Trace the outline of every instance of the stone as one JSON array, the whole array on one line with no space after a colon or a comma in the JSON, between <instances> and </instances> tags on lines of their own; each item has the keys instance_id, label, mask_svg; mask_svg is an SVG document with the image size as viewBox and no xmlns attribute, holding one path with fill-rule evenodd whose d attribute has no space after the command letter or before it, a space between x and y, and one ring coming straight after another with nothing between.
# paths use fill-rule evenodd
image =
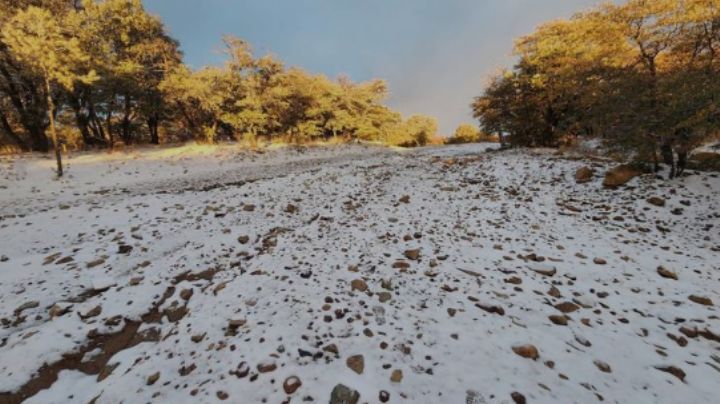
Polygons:
<instances>
[{"instance_id":1,"label":"stone","mask_svg":"<svg viewBox=\"0 0 720 404\"><path fill-rule=\"evenodd\" d=\"M379 292L378 295L379 301L382 303L384 303L392 299L392 294L389 292L388 292L382 291L384 292Z\"/></svg>"},{"instance_id":2,"label":"stone","mask_svg":"<svg viewBox=\"0 0 720 404\"><path fill-rule=\"evenodd\" d=\"M661 277L669 279L678 280L678 277L676 273L662 266L657 267L657 272Z\"/></svg>"},{"instance_id":3,"label":"stone","mask_svg":"<svg viewBox=\"0 0 720 404\"><path fill-rule=\"evenodd\" d=\"M555 267L545 266L540 265L538 266L531 267L531 270L537 273L545 276L550 277L554 276L557 272L557 270Z\"/></svg>"},{"instance_id":4,"label":"stone","mask_svg":"<svg viewBox=\"0 0 720 404\"><path fill-rule=\"evenodd\" d=\"M613 168L608 171L605 176L603 183L604 188L614 189L626 184L631 180L636 177L642 174L639 170L628 164L624 164Z\"/></svg>"},{"instance_id":5,"label":"stone","mask_svg":"<svg viewBox=\"0 0 720 404\"><path fill-rule=\"evenodd\" d=\"M652 205L659 207L664 207L666 203L664 199L660 197L654 196L647 199L646 202Z\"/></svg>"},{"instance_id":6,"label":"stone","mask_svg":"<svg viewBox=\"0 0 720 404\"><path fill-rule=\"evenodd\" d=\"M511 392L511 397L514 403L517 404L526 404L526 399L523 394L522 394L518 392L513 392L512 394Z\"/></svg>"},{"instance_id":7,"label":"stone","mask_svg":"<svg viewBox=\"0 0 720 404\"><path fill-rule=\"evenodd\" d=\"M606 373L610 373L612 372L611 368L608 364L604 362L599 360L596 360L593 362L597 368L601 371Z\"/></svg>"},{"instance_id":8,"label":"stone","mask_svg":"<svg viewBox=\"0 0 720 404\"><path fill-rule=\"evenodd\" d=\"M400 203L408 204L410 201L410 197L409 195L405 195L398 199Z\"/></svg>"},{"instance_id":9,"label":"stone","mask_svg":"<svg viewBox=\"0 0 720 404\"><path fill-rule=\"evenodd\" d=\"M291 394L295 393L302 384L301 380L296 376L290 376L285 380L283 384L283 388L286 394Z\"/></svg>"},{"instance_id":10,"label":"stone","mask_svg":"<svg viewBox=\"0 0 720 404\"><path fill-rule=\"evenodd\" d=\"M564 315L550 315L549 318L551 322L557 325L566 326L567 326L568 322L568 317Z\"/></svg>"},{"instance_id":11,"label":"stone","mask_svg":"<svg viewBox=\"0 0 720 404\"><path fill-rule=\"evenodd\" d=\"M412 249L410 250L405 250L404 255L407 259L411 260L416 261L419 259L420 255L420 249Z\"/></svg>"},{"instance_id":12,"label":"stone","mask_svg":"<svg viewBox=\"0 0 720 404\"><path fill-rule=\"evenodd\" d=\"M188 301L192 296L194 292L193 289L184 289L180 292L180 296L183 300Z\"/></svg>"},{"instance_id":13,"label":"stone","mask_svg":"<svg viewBox=\"0 0 720 404\"><path fill-rule=\"evenodd\" d=\"M677 367L673 366L669 366L665 367L654 367L658 370L664 372L669 373L676 377L683 382L686 376L686 373L681 369Z\"/></svg>"},{"instance_id":14,"label":"stone","mask_svg":"<svg viewBox=\"0 0 720 404\"><path fill-rule=\"evenodd\" d=\"M594 174L594 170L591 168L586 166L580 168L576 170L575 175L575 179L576 183L581 184L589 182L593 179Z\"/></svg>"},{"instance_id":15,"label":"stone","mask_svg":"<svg viewBox=\"0 0 720 404\"><path fill-rule=\"evenodd\" d=\"M351 286L352 290L357 290L361 292L364 292L368 290L368 286L367 286L366 282L361 279L355 279L351 281Z\"/></svg>"},{"instance_id":16,"label":"stone","mask_svg":"<svg viewBox=\"0 0 720 404\"><path fill-rule=\"evenodd\" d=\"M711 299L704 296L692 295L688 298L693 302L702 305L709 306L713 306L713 303Z\"/></svg>"},{"instance_id":17,"label":"stone","mask_svg":"<svg viewBox=\"0 0 720 404\"><path fill-rule=\"evenodd\" d=\"M249 241L249 236L245 235L242 235L238 237L237 240L240 244L247 244Z\"/></svg>"},{"instance_id":18,"label":"stone","mask_svg":"<svg viewBox=\"0 0 720 404\"><path fill-rule=\"evenodd\" d=\"M257 365L257 370L261 373L268 373L273 371L277 369L277 365L272 361L264 361Z\"/></svg>"},{"instance_id":19,"label":"stone","mask_svg":"<svg viewBox=\"0 0 720 404\"><path fill-rule=\"evenodd\" d=\"M580 307L577 305L571 302L563 302L554 306L555 308L563 313L569 313L577 311Z\"/></svg>"},{"instance_id":20,"label":"stone","mask_svg":"<svg viewBox=\"0 0 720 404\"><path fill-rule=\"evenodd\" d=\"M346 363L347 367L354 371L354 372L358 374L362 374L364 370L364 355L354 355L347 358Z\"/></svg>"},{"instance_id":21,"label":"stone","mask_svg":"<svg viewBox=\"0 0 720 404\"><path fill-rule=\"evenodd\" d=\"M534 360L538 359L540 355L538 349L533 345L528 344L524 345L520 345L512 347L513 352L522 357Z\"/></svg>"},{"instance_id":22,"label":"stone","mask_svg":"<svg viewBox=\"0 0 720 404\"><path fill-rule=\"evenodd\" d=\"M333 389L331 393L329 404L357 404L360 398L360 394L356 391L342 384L337 384Z\"/></svg>"},{"instance_id":23,"label":"stone","mask_svg":"<svg viewBox=\"0 0 720 404\"><path fill-rule=\"evenodd\" d=\"M127 255L128 254L133 251L133 246L129 245L121 244L123 245L119 245L118 249L118 253Z\"/></svg>"},{"instance_id":24,"label":"stone","mask_svg":"<svg viewBox=\"0 0 720 404\"><path fill-rule=\"evenodd\" d=\"M607 263L607 261L605 259L601 258L597 257L599 258L594 258L593 261L596 265L606 265Z\"/></svg>"},{"instance_id":25,"label":"stone","mask_svg":"<svg viewBox=\"0 0 720 404\"><path fill-rule=\"evenodd\" d=\"M385 403L389 401L390 397L390 393L384 390L381 390L379 393L379 400L381 403Z\"/></svg>"},{"instance_id":26,"label":"stone","mask_svg":"<svg viewBox=\"0 0 720 404\"><path fill-rule=\"evenodd\" d=\"M395 369L391 374L390 378L391 382L395 383L399 383L401 382L403 378L403 374L402 370L398 369Z\"/></svg>"},{"instance_id":27,"label":"stone","mask_svg":"<svg viewBox=\"0 0 720 404\"><path fill-rule=\"evenodd\" d=\"M160 372L157 372L147 377L146 384L149 386L154 384L158 381L160 376Z\"/></svg>"}]
</instances>

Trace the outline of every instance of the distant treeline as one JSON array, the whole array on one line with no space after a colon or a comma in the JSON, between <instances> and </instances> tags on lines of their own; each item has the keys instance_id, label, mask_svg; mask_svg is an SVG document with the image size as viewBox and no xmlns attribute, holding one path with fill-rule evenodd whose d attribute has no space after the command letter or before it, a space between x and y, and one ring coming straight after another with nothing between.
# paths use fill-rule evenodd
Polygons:
<instances>
[{"instance_id":1,"label":"distant treeline","mask_svg":"<svg viewBox=\"0 0 720 404\"><path fill-rule=\"evenodd\" d=\"M383 104L388 92L385 81L376 80L358 84L344 78L333 80L295 68L287 68L273 56L256 57L248 43L233 37L224 38L226 61L223 66L194 70L183 64L178 42L169 36L161 21L145 11L140 0L71 1L67 0L0 0L0 145L26 150L48 151L54 133L58 143L74 148L111 147L116 144L158 143L191 140L210 142L223 139L234 139L253 143L259 140L298 142L332 139L345 140L361 139L408 146L424 145L437 135L437 123L432 117L414 116L406 120Z\"/></svg>"},{"instance_id":2,"label":"distant treeline","mask_svg":"<svg viewBox=\"0 0 720 404\"><path fill-rule=\"evenodd\" d=\"M472 106L485 132L505 135L505 141L521 146L556 146L567 139L582 136L604 138L609 145L633 152L638 160L657 163L660 159L674 167L684 165L689 151L718 132L720 125L720 0L631 0L622 5L605 4L567 20L559 20L542 25L532 34L517 41L515 51L519 59L514 68L498 74Z\"/></svg>"}]
</instances>

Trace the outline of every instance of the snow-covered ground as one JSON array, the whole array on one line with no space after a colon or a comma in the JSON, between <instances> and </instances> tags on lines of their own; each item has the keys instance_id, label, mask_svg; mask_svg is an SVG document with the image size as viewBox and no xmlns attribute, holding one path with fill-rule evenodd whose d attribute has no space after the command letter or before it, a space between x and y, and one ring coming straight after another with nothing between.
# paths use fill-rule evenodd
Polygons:
<instances>
[{"instance_id":1,"label":"snow-covered ground","mask_svg":"<svg viewBox=\"0 0 720 404\"><path fill-rule=\"evenodd\" d=\"M235 403L328 402L339 383L360 393L360 402L381 402L442 403L546 402L697 403L717 401L720 391L720 179L717 175L694 173L670 182L642 176L618 191L600 187L606 162L565 159L548 152L509 151L486 154L487 144L404 151L358 146L248 152L229 146L146 150L127 155L78 155L68 160L68 176L60 181L51 178L52 159L0 159L0 403L48 403L231 402ZM585 165L594 166L597 176L589 183L575 184L575 170Z\"/></svg>"}]
</instances>

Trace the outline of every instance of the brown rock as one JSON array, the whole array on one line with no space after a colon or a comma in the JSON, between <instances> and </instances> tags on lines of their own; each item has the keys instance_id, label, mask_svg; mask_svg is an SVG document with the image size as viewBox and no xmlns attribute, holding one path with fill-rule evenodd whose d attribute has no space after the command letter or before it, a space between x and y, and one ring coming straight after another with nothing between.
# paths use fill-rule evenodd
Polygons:
<instances>
[{"instance_id":1,"label":"brown rock","mask_svg":"<svg viewBox=\"0 0 720 404\"><path fill-rule=\"evenodd\" d=\"M291 376L286 379L283 384L283 388L286 394L293 394L302 384L301 380L297 377L295 376Z\"/></svg>"},{"instance_id":2,"label":"brown rock","mask_svg":"<svg viewBox=\"0 0 720 404\"><path fill-rule=\"evenodd\" d=\"M656 196L652 196L654 197L651 197L646 200L649 204L659 207L664 207L666 203L664 199Z\"/></svg>"},{"instance_id":3,"label":"brown rock","mask_svg":"<svg viewBox=\"0 0 720 404\"><path fill-rule=\"evenodd\" d=\"M381 390L379 393L379 401L383 403L385 403L389 401L390 397L390 393L384 390Z\"/></svg>"},{"instance_id":4,"label":"brown rock","mask_svg":"<svg viewBox=\"0 0 720 404\"><path fill-rule=\"evenodd\" d=\"M361 292L364 292L368 290L368 286L367 286L366 282L361 279L356 279L351 281L351 287L353 290L357 290Z\"/></svg>"},{"instance_id":5,"label":"brown rock","mask_svg":"<svg viewBox=\"0 0 720 404\"><path fill-rule=\"evenodd\" d=\"M660 265L657 269L657 273L661 276L665 278L671 279L678 280L678 277L676 273Z\"/></svg>"},{"instance_id":6,"label":"brown rock","mask_svg":"<svg viewBox=\"0 0 720 404\"><path fill-rule=\"evenodd\" d=\"M249 236L245 235L242 235L238 237L237 241L241 244L247 244L249 241Z\"/></svg>"},{"instance_id":7,"label":"brown rock","mask_svg":"<svg viewBox=\"0 0 720 404\"><path fill-rule=\"evenodd\" d=\"M390 377L391 382L395 383L399 383L401 382L403 378L403 374L402 370L398 369L394 369Z\"/></svg>"},{"instance_id":8,"label":"brown rock","mask_svg":"<svg viewBox=\"0 0 720 404\"><path fill-rule=\"evenodd\" d=\"M347 358L346 362L346 366L358 374L362 374L364 370L364 355L355 355Z\"/></svg>"},{"instance_id":9,"label":"brown rock","mask_svg":"<svg viewBox=\"0 0 720 404\"><path fill-rule=\"evenodd\" d=\"M596 360L593 362L598 369L603 372L608 373L612 373L611 368L608 364L604 362L599 360Z\"/></svg>"},{"instance_id":10,"label":"brown rock","mask_svg":"<svg viewBox=\"0 0 720 404\"><path fill-rule=\"evenodd\" d=\"M273 371L277 369L277 365L274 363L276 362L269 361L265 362L261 362L261 363L257 365L257 370L261 373L268 373Z\"/></svg>"},{"instance_id":11,"label":"brown rock","mask_svg":"<svg viewBox=\"0 0 720 404\"><path fill-rule=\"evenodd\" d=\"M512 349L516 354L522 357L527 358L534 360L538 359L540 355L538 349L533 345L527 344L525 345L513 346Z\"/></svg>"},{"instance_id":12,"label":"brown rock","mask_svg":"<svg viewBox=\"0 0 720 404\"><path fill-rule=\"evenodd\" d=\"M575 176L576 183L580 184L590 182L593 178L594 174L594 170L591 168L586 166L580 168L576 171Z\"/></svg>"},{"instance_id":13,"label":"brown rock","mask_svg":"<svg viewBox=\"0 0 720 404\"><path fill-rule=\"evenodd\" d=\"M549 317L550 321L557 325L566 326L568 323L568 317L564 315L550 315Z\"/></svg>"},{"instance_id":14,"label":"brown rock","mask_svg":"<svg viewBox=\"0 0 720 404\"><path fill-rule=\"evenodd\" d=\"M407 259L415 261L419 259L420 255L420 249L414 249L410 250L405 250L404 255Z\"/></svg>"},{"instance_id":15,"label":"brown rock","mask_svg":"<svg viewBox=\"0 0 720 404\"><path fill-rule=\"evenodd\" d=\"M338 384L332 390L330 399L329 404L357 404L360 398L360 394L356 391L342 384Z\"/></svg>"},{"instance_id":16,"label":"brown rock","mask_svg":"<svg viewBox=\"0 0 720 404\"><path fill-rule=\"evenodd\" d=\"M603 187L613 189L618 187L624 185L634 178L642 174L640 171L630 165L624 164L611 169L606 174L603 183Z\"/></svg>"},{"instance_id":17,"label":"brown rock","mask_svg":"<svg viewBox=\"0 0 720 404\"><path fill-rule=\"evenodd\" d=\"M379 292L378 295L379 301L382 303L386 302L392 299L392 294L389 292L388 292L382 291L384 292Z\"/></svg>"},{"instance_id":18,"label":"brown rock","mask_svg":"<svg viewBox=\"0 0 720 404\"><path fill-rule=\"evenodd\" d=\"M399 202L402 203L406 204L410 202L410 197L409 195L405 195L400 198L399 197Z\"/></svg>"},{"instance_id":19,"label":"brown rock","mask_svg":"<svg viewBox=\"0 0 720 404\"><path fill-rule=\"evenodd\" d=\"M513 392L512 394L511 392L511 397L515 404L526 404L526 399L523 394L522 394L518 392Z\"/></svg>"},{"instance_id":20,"label":"brown rock","mask_svg":"<svg viewBox=\"0 0 720 404\"><path fill-rule=\"evenodd\" d=\"M606 265L607 263L607 261L605 259L601 258L594 258L593 261L596 265Z\"/></svg>"},{"instance_id":21,"label":"brown rock","mask_svg":"<svg viewBox=\"0 0 720 404\"><path fill-rule=\"evenodd\" d=\"M564 313L569 313L577 311L580 307L577 305L571 302L563 302L554 306L556 309Z\"/></svg>"},{"instance_id":22,"label":"brown rock","mask_svg":"<svg viewBox=\"0 0 720 404\"><path fill-rule=\"evenodd\" d=\"M668 366L666 367L656 367L656 369L664 372L669 373L676 377L680 380L684 382L684 380L686 376L685 372L681 369L674 366Z\"/></svg>"},{"instance_id":23,"label":"brown rock","mask_svg":"<svg viewBox=\"0 0 720 404\"><path fill-rule=\"evenodd\" d=\"M713 306L713 303L711 299L704 296L692 295L688 298L693 302L702 305L709 306Z\"/></svg>"},{"instance_id":24,"label":"brown rock","mask_svg":"<svg viewBox=\"0 0 720 404\"><path fill-rule=\"evenodd\" d=\"M152 385L158 381L160 376L160 372L157 372L147 377L146 384L149 385L147 386Z\"/></svg>"}]
</instances>

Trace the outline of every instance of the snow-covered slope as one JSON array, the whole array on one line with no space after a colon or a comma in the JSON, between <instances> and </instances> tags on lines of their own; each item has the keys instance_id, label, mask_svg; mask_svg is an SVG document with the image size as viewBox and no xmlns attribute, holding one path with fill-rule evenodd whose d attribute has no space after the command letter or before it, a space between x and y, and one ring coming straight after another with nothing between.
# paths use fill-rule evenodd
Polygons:
<instances>
[{"instance_id":1,"label":"snow-covered slope","mask_svg":"<svg viewBox=\"0 0 720 404\"><path fill-rule=\"evenodd\" d=\"M696 173L669 183L641 177L622 190L602 190L600 177L579 186L573 178L576 168L592 164L601 173L606 163L564 160L549 153L515 151L484 153L487 144L403 151L360 146L253 154L225 148L155 158L141 153L137 158L80 156L69 164L69 177L61 182L50 180L50 161L3 161L0 186L0 336L0 402L62 403L211 402L327 402L339 383L360 393L360 402L378 402L388 394L390 402L449 403L535 402L611 402L652 403L713 402L720 392L720 178Z\"/></svg>"}]
</instances>

